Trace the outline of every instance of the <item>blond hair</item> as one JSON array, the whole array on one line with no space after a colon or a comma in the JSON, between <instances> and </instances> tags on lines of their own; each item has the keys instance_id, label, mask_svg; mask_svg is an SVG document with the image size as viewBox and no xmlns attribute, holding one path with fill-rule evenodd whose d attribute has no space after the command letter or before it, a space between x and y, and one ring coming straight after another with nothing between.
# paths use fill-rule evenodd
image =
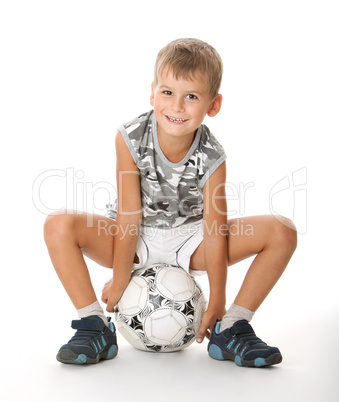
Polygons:
<instances>
[{"instance_id":1,"label":"blond hair","mask_svg":"<svg viewBox=\"0 0 339 402\"><path fill-rule=\"evenodd\" d=\"M222 59L216 50L208 44L200 40L192 38L184 38L175 40L171 42L161 49L157 56L155 66L153 86L156 86L158 79L165 69L170 69L176 79L180 78L189 79L193 78L197 72L208 78L210 96L213 100L218 94L222 80L223 66Z\"/></svg>"}]
</instances>

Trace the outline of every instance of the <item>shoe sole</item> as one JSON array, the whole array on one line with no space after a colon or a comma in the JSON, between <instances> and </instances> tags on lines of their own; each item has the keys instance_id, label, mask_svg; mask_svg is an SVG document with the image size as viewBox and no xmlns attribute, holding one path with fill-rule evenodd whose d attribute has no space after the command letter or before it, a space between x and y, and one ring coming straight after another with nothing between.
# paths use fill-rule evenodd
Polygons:
<instances>
[{"instance_id":1,"label":"shoe sole","mask_svg":"<svg viewBox=\"0 0 339 402\"><path fill-rule=\"evenodd\" d=\"M222 351L216 344L211 344L208 349L208 353L211 358L222 361L227 360L234 361L237 366L244 367L265 367L281 363L282 361L282 355L279 353L275 353L265 358L259 357L253 360L246 360L242 359L239 355L232 356Z\"/></svg>"},{"instance_id":2,"label":"shoe sole","mask_svg":"<svg viewBox=\"0 0 339 402\"><path fill-rule=\"evenodd\" d=\"M84 354L80 354L78 355L69 349L64 349L57 353L56 359L60 362L66 364L75 364L79 365L88 364L95 364L102 360L107 360L112 359L118 354L118 349L116 345L112 345L107 352L102 355L98 354L95 359L89 357Z\"/></svg>"}]
</instances>

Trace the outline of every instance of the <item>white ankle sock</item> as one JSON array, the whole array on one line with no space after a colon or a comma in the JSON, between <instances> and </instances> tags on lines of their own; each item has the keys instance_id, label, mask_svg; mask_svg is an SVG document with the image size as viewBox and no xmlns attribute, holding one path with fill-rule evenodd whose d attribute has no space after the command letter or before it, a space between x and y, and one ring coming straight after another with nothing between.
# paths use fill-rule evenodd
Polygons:
<instances>
[{"instance_id":1,"label":"white ankle sock","mask_svg":"<svg viewBox=\"0 0 339 402\"><path fill-rule=\"evenodd\" d=\"M254 314L255 313L245 308L235 304L232 304L228 310L225 316L224 316L220 325L220 331L222 331L227 328L231 327L236 321L246 319L249 323L253 317Z\"/></svg>"},{"instance_id":2,"label":"white ankle sock","mask_svg":"<svg viewBox=\"0 0 339 402\"><path fill-rule=\"evenodd\" d=\"M92 315L96 315L100 317L102 319L106 326L108 326L108 321L103 309L98 301L95 301L94 303L90 305L80 309L77 309L77 311L79 318L84 318Z\"/></svg>"}]
</instances>

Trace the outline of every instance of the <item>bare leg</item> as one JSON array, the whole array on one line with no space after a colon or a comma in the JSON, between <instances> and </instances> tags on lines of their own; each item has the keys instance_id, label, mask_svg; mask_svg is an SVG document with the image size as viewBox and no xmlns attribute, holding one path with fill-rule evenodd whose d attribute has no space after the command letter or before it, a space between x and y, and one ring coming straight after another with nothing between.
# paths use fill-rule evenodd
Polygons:
<instances>
[{"instance_id":1,"label":"bare leg","mask_svg":"<svg viewBox=\"0 0 339 402\"><path fill-rule=\"evenodd\" d=\"M282 222L275 217L271 216L258 216L260 217L245 218L243 224L247 225L248 228L253 227L253 236L247 235L232 235L232 227L229 239L229 261L230 265L248 256L249 251L251 255L257 254L249 269L239 292L235 300L235 303L252 311L256 311L274 286L284 271L289 261L295 250L297 243L297 236L296 231L291 221L286 220Z\"/></svg>"},{"instance_id":2,"label":"bare leg","mask_svg":"<svg viewBox=\"0 0 339 402\"><path fill-rule=\"evenodd\" d=\"M53 265L65 289L77 310L93 303L97 300L83 255L86 255L101 265L108 267L112 267L113 257L113 221L102 216L85 214L74 213L62 211L61 213L50 215L46 220L44 230L44 236Z\"/></svg>"},{"instance_id":3,"label":"bare leg","mask_svg":"<svg viewBox=\"0 0 339 402\"><path fill-rule=\"evenodd\" d=\"M249 269L239 292L234 303L252 311L256 311L274 286L286 267L296 247L297 241L297 236L295 228L292 222L284 218L272 216L257 216L230 220L228 221L230 230L228 238L228 265L232 265L256 254L256 256ZM204 271L204 267L201 265L204 260L204 247L202 242L191 258L191 268Z\"/></svg>"}]
</instances>

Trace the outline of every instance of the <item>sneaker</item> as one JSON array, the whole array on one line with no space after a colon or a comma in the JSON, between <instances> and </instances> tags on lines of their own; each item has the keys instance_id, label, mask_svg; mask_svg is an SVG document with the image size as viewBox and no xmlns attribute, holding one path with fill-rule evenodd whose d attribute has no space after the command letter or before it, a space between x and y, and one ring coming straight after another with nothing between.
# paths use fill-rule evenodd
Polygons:
<instances>
[{"instance_id":1,"label":"sneaker","mask_svg":"<svg viewBox=\"0 0 339 402\"><path fill-rule=\"evenodd\" d=\"M221 332L220 331L221 320L218 320L213 329L208 347L208 353L210 357L219 360L233 360L238 366L253 367L262 367L277 364L282 361L282 356L278 348L269 346L256 336L250 324L245 320L241 320L234 323L232 327L228 328Z\"/></svg>"},{"instance_id":2,"label":"sneaker","mask_svg":"<svg viewBox=\"0 0 339 402\"><path fill-rule=\"evenodd\" d=\"M116 331L113 323L110 320L107 327L100 317L94 315L78 320L72 321L72 328L78 330L68 343L61 347L56 357L59 362L73 364L88 364L97 363L101 360L114 358L117 355L118 349L116 338Z\"/></svg>"}]
</instances>

